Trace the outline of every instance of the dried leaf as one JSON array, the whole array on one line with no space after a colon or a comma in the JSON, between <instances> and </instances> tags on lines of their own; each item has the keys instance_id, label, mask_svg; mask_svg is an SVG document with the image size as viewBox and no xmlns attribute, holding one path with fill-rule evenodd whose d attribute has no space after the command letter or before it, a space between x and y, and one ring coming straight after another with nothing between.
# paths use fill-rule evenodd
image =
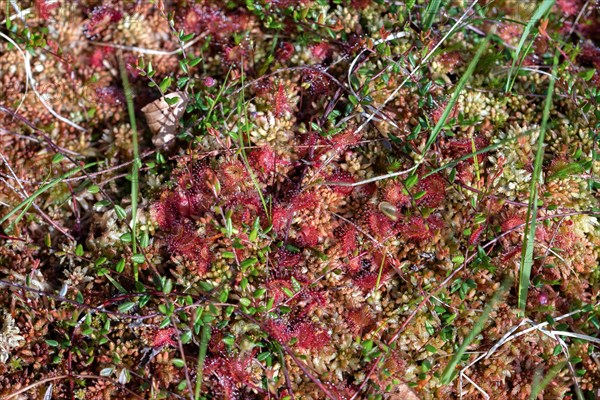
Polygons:
<instances>
[{"instance_id":1,"label":"dried leaf","mask_svg":"<svg viewBox=\"0 0 600 400\"><path fill-rule=\"evenodd\" d=\"M175 133L179 119L185 111L188 100L187 96L183 93L179 92L174 92L166 95L145 106L141 109L145 116L149 127L154 135L152 141L155 146L159 147L169 142L175 138Z\"/></svg>"}]
</instances>

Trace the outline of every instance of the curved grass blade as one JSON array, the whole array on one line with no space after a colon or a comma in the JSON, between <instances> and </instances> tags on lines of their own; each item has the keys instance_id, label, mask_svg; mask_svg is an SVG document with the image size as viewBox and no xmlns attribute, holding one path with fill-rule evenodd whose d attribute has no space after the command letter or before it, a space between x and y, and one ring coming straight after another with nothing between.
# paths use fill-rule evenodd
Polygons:
<instances>
[{"instance_id":1,"label":"curved grass blade","mask_svg":"<svg viewBox=\"0 0 600 400\"><path fill-rule=\"evenodd\" d=\"M63 180L68 178L83 170L93 166L97 164L97 162L92 162L80 167L73 169L43 185L38 189L34 193L24 200L1 219L0 220L0 224L3 223L20 210L23 209L15 221L10 224L11 229L23 216L28 208L32 205L36 198L48 190L52 188L63 181Z\"/></svg>"},{"instance_id":2,"label":"curved grass blade","mask_svg":"<svg viewBox=\"0 0 600 400\"><path fill-rule=\"evenodd\" d=\"M461 360L468 347L475 338L480 334L484 327L485 323L488 319L491 312L504 294L508 291L509 287L512 285L513 279L509 277L507 277L486 306L473 328L465 338L463 342L452 358L448 365L445 368L442 374L441 381L443 384L447 384L451 382L455 375L456 367Z\"/></svg>"},{"instance_id":3,"label":"curved grass blade","mask_svg":"<svg viewBox=\"0 0 600 400\"><path fill-rule=\"evenodd\" d=\"M521 64L525 56L533 44L533 39L529 44L525 50L524 49L525 42L534 26L542 17L548 13L555 2L555 0L544 0L537 8L525 27L520 40L516 48L516 51L513 55L513 61L507 80L505 91L508 92L512 89L516 76L515 70L517 67L517 63Z\"/></svg>"},{"instance_id":4,"label":"curved grass blade","mask_svg":"<svg viewBox=\"0 0 600 400\"><path fill-rule=\"evenodd\" d=\"M436 16L437 16L442 5L442 0L431 0L428 4L424 12L423 23L423 30L428 31L431 27Z\"/></svg>"},{"instance_id":5,"label":"curved grass blade","mask_svg":"<svg viewBox=\"0 0 600 400\"><path fill-rule=\"evenodd\" d=\"M538 206L538 183L540 183L541 171L544 153L544 141L551 107L555 81L554 77L556 72L558 61L558 51L554 58L554 65L552 74L546 96L540 129L540 133L537 142L537 147L533 172L530 185L530 193L528 211L526 218L525 233L522 248L520 263L518 295L518 307L524 312L526 307L526 303L530 281L531 269L532 269Z\"/></svg>"},{"instance_id":6,"label":"curved grass blade","mask_svg":"<svg viewBox=\"0 0 600 400\"><path fill-rule=\"evenodd\" d=\"M424 148L423 153L424 154L428 151L445 125L447 119L454 107L462 90L473 73L483 53L487 48L489 41L489 36L486 36L480 45L474 57L470 63L466 71L458 83L449 102L447 104L441 117L433 129Z\"/></svg>"}]
</instances>

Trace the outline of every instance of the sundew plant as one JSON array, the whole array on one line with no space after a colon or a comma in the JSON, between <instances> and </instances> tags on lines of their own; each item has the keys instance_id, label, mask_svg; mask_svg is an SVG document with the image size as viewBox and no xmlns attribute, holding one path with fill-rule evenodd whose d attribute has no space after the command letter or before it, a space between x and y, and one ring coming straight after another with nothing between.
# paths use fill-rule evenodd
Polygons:
<instances>
[{"instance_id":1,"label":"sundew plant","mask_svg":"<svg viewBox=\"0 0 600 400\"><path fill-rule=\"evenodd\" d=\"M49 0L0 1L0 399L267 399L271 400L600 399L599 137L600 117L600 10L595 1L337 0Z\"/></svg>"}]
</instances>

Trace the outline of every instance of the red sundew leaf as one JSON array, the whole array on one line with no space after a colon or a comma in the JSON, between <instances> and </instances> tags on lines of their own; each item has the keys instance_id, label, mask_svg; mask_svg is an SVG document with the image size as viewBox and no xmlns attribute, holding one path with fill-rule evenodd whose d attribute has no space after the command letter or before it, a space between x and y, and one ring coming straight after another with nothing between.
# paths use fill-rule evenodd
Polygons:
<instances>
[{"instance_id":1,"label":"red sundew leaf","mask_svg":"<svg viewBox=\"0 0 600 400\"><path fill-rule=\"evenodd\" d=\"M283 279L273 279L267 284L268 292L269 296L274 299L274 304L275 306L279 304L284 300L289 299L283 288L285 288L291 291L292 289L292 285L289 280Z\"/></svg>"},{"instance_id":2,"label":"red sundew leaf","mask_svg":"<svg viewBox=\"0 0 600 400\"><path fill-rule=\"evenodd\" d=\"M502 231L505 232L512 230L518 226L524 224L525 222L522 218L515 216L513 216L506 219L506 220L502 222L501 227Z\"/></svg>"},{"instance_id":3,"label":"red sundew leaf","mask_svg":"<svg viewBox=\"0 0 600 400\"><path fill-rule=\"evenodd\" d=\"M277 264L279 267L288 269L302 264L303 260L303 257L301 253L293 253L287 250L281 249L283 250L279 250L278 255Z\"/></svg>"},{"instance_id":4,"label":"red sundew leaf","mask_svg":"<svg viewBox=\"0 0 600 400\"><path fill-rule=\"evenodd\" d=\"M290 207L289 207L292 212L297 212L302 210L311 209L315 208L318 203L318 199L316 194L312 192L304 193L299 195L293 196L290 202Z\"/></svg>"},{"instance_id":5,"label":"red sundew leaf","mask_svg":"<svg viewBox=\"0 0 600 400\"><path fill-rule=\"evenodd\" d=\"M287 207L280 205L275 205L272 210L271 214L273 229L276 233L282 233L286 230L288 225L291 218L291 212L287 210Z\"/></svg>"},{"instance_id":6,"label":"red sundew leaf","mask_svg":"<svg viewBox=\"0 0 600 400\"><path fill-rule=\"evenodd\" d=\"M160 329L156 331L152 343L152 347L156 349L157 348L161 348L166 345L171 346L175 346L176 344L172 337L176 332L174 328L167 328L165 329Z\"/></svg>"},{"instance_id":7,"label":"red sundew leaf","mask_svg":"<svg viewBox=\"0 0 600 400\"><path fill-rule=\"evenodd\" d=\"M538 225L536 228L535 237L536 241L541 242L547 242L550 240L551 236L545 228L544 226Z\"/></svg>"},{"instance_id":8,"label":"red sundew leaf","mask_svg":"<svg viewBox=\"0 0 600 400\"><path fill-rule=\"evenodd\" d=\"M269 319L265 324L266 331L270 334L269 335L281 343L287 343L292 337L292 332L289 327L288 323L282 320Z\"/></svg>"},{"instance_id":9,"label":"red sundew leaf","mask_svg":"<svg viewBox=\"0 0 600 400\"><path fill-rule=\"evenodd\" d=\"M349 227L345 228L339 228L334 232L334 236L337 237L341 245L342 250L347 254L354 252L357 248L357 230L353 227Z\"/></svg>"},{"instance_id":10,"label":"red sundew leaf","mask_svg":"<svg viewBox=\"0 0 600 400\"><path fill-rule=\"evenodd\" d=\"M432 237L432 231L426 222L426 221L423 217L412 215L409 220L401 225L400 232L406 239L410 240L414 240L421 241Z\"/></svg>"},{"instance_id":11,"label":"red sundew leaf","mask_svg":"<svg viewBox=\"0 0 600 400\"><path fill-rule=\"evenodd\" d=\"M435 214L431 215L427 218L427 223L430 229L430 230L434 231L442 229L445 225L443 219L439 216Z\"/></svg>"},{"instance_id":12,"label":"red sundew leaf","mask_svg":"<svg viewBox=\"0 0 600 400\"><path fill-rule=\"evenodd\" d=\"M300 291L297 297L297 305L295 309L294 315L296 320L302 320L307 317L310 317L315 309L325 307L328 303L327 299L326 292L322 290L308 289L305 288ZM308 281L303 283L308 284Z\"/></svg>"},{"instance_id":13,"label":"red sundew leaf","mask_svg":"<svg viewBox=\"0 0 600 400\"><path fill-rule=\"evenodd\" d=\"M314 247L318 244L320 235L318 229L312 226L304 224L302 227L297 237L298 243L304 247Z\"/></svg>"},{"instance_id":14,"label":"red sundew leaf","mask_svg":"<svg viewBox=\"0 0 600 400\"><path fill-rule=\"evenodd\" d=\"M468 242L470 246L479 242L481 238L481 236L485 228L485 226L484 225L480 225L474 229L470 236Z\"/></svg>"},{"instance_id":15,"label":"red sundew leaf","mask_svg":"<svg viewBox=\"0 0 600 400\"><path fill-rule=\"evenodd\" d=\"M448 152L451 157L456 158L460 158L468 155L474 153L473 144L476 152L486 147L489 143L487 139L480 137L476 137L472 139L452 139L448 141L447 146ZM483 162L487 154L483 153L476 156L479 163ZM474 163L474 157L465 160L470 163Z\"/></svg>"},{"instance_id":16,"label":"red sundew leaf","mask_svg":"<svg viewBox=\"0 0 600 400\"><path fill-rule=\"evenodd\" d=\"M443 102L445 103L442 103L432 111L431 116L432 121L434 125L438 123L444 112L446 108L447 104L447 102ZM458 113L458 109L455 105L447 118L446 122L456 117Z\"/></svg>"},{"instance_id":17,"label":"red sundew leaf","mask_svg":"<svg viewBox=\"0 0 600 400\"><path fill-rule=\"evenodd\" d=\"M275 96L274 115L277 117L283 117L286 113L291 112L291 109L285 88L283 82L280 82L277 87L277 90Z\"/></svg>"},{"instance_id":18,"label":"red sundew leaf","mask_svg":"<svg viewBox=\"0 0 600 400\"><path fill-rule=\"evenodd\" d=\"M254 169L263 174L269 175L275 171L276 165L285 165L282 161L277 158L273 150L268 146L263 146L258 149L255 149L249 152L248 157L250 164Z\"/></svg>"},{"instance_id":19,"label":"red sundew leaf","mask_svg":"<svg viewBox=\"0 0 600 400\"><path fill-rule=\"evenodd\" d=\"M353 284L359 288L364 292L367 292L375 288L377 282L378 276L378 271L363 271L365 270L359 272L352 277Z\"/></svg>"},{"instance_id":20,"label":"red sundew leaf","mask_svg":"<svg viewBox=\"0 0 600 400\"><path fill-rule=\"evenodd\" d=\"M444 53L438 57L437 61L450 71L455 70L463 63L463 59L460 51L453 51ZM439 120L440 115L435 122L436 124Z\"/></svg>"},{"instance_id":21,"label":"red sundew leaf","mask_svg":"<svg viewBox=\"0 0 600 400\"><path fill-rule=\"evenodd\" d=\"M89 39L94 39L101 33L112 25L118 22L122 19L123 15L119 10L110 6L104 5L99 7L94 8L83 26L83 34Z\"/></svg>"},{"instance_id":22,"label":"red sundew leaf","mask_svg":"<svg viewBox=\"0 0 600 400\"><path fill-rule=\"evenodd\" d=\"M249 55L249 51L244 45L240 44L235 46L225 46L223 53L223 59L227 65L236 66L242 66L242 62L245 67L248 63Z\"/></svg>"},{"instance_id":23,"label":"red sundew leaf","mask_svg":"<svg viewBox=\"0 0 600 400\"><path fill-rule=\"evenodd\" d=\"M346 312L345 319L354 335L361 335L367 331L369 327L373 326L374 320L373 315L367 306L362 307L349 310Z\"/></svg>"},{"instance_id":24,"label":"red sundew leaf","mask_svg":"<svg viewBox=\"0 0 600 400\"><path fill-rule=\"evenodd\" d=\"M222 190L225 192L234 192L239 191L240 187L246 183L249 179L249 175L244 164L239 161L231 161L222 164L218 170L218 174L221 179L222 183Z\"/></svg>"},{"instance_id":25,"label":"red sundew leaf","mask_svg":"<svg viewBox=\"0 0 600 400\"><path fill-rule=\"evenodd\" d=\"M277 60L283 63L287 61L292 57L295 52L295 49L292 43L286 42L281 42L275 54Z\"/></svg>"},{"instance_id":26,"label":"red sundew leaf","mask_svg":"<svg viewBox=\"0 0 600 400\"><path fill-rule=\"evenodd\" d=\"M152 217L158 224L161 229L166 230L172 229L173 227L181 222L180 215L177 204L179 199L175 193L171 192L163 192L159 201L153 205L151 212Z\"/></svg>"},{"instance_id":27,"label":"red sundew leaf","mask_svg":"<svg viewBox=\"0 0 600 400\"><path fill-rule=\"evenodd\" d=\"M383 196L384 200L398 208L401 208L410 205L410 196L405 193L405 190L402 184L398 182L391 182L386 185L383 192Z\"/></svg>"},{"instance_id":28,"label":"red sundew leaf","mask_svg":"<svg viewBox=\"0 0 600 400\"><path fill-rule=\"evenodd\" d=\"M356 146L360 141L360 134L358 134L353 130L348 130L333 136L329 139L333 146L335 151L341 151L346 149L350 147Z\"/></svg>"},{"instance_id":29,"label":"red sundew leaf","mask_svg":"<svg viewBox=\"0 0 600 400\"><path fill-rule=\"evenodd\" d=\"M316 66L302 70L302 76L304 81L310 84L309 91L310 94L317 96L328 94L333 88L329 78L324 72Z\"/></svg>"},{"instance_id":30,"label":"red sundew leaf","mask_svg":"<svg viewBox=\"0 0 600 400\"><path fill-rule=\"evenodd\" d=\"M178 226L184 223L187 219L197 217L203 210L202 205L203 201L200 195L193 195L186 193L166 191L161 196L160 200L153 205L151 213L153 218L158 224L161 229L168 232L178 228Z\"/></svg>"},{"instance_id":31,"label":"red sundew leaf","mask_svg":"<svg viewBox=\"0 0 600 400\"><path fill-rule=\"evenodd\" d=\"M90 58L90 65L94 68L103 68L104 66L103 62L105 58L109 55L113 53L114 53L114 49L109 47L97 47L92 54Z\"/></svg>"},{"instance_id":32,"label":"red sundew leaf","mask_svg":"<svg viewBox=\"0 0 600 400\"><path fill-rule=\"evenodd\" d=\"M315 57L320 63L329 57L330 57L333 52L333 49L330 44L324 41L320 43L310 47L310 50L314 58Z\"/></svg>"},{"instance_id":33,"label":"red sundew leaf","mask_svg":"<svg viewBox=\"0 0 600 400\"><path fill-rule=\"evenodd\" d=\"M371 199L377 190L377 186L373 183L368 183L370 184L366 184L355 187L354 192L353 190L353 195L357 200L365 202Z\"/></svg>"},{"instance_id":34,"label":"red sundew leaf","mask_svg":"<svg viewBox=\"0 0 600 400\"><path fill-rule=\"evenodd\" d=\"M351 0L351 7L361 10L367 8L372 2L372 0Z\"/></svg>"},{"instance_id":35,"label":"red sundew leaf","mask_svg":"<svg viewBox=\"0 0 600 400\"><path fill-rule=\"evenodd\" d=\"M297 346L304 349L313 350L318 350L329 344L331 338L327 331L317 327L313 324L309 322L303 322L298 324L294 330L294 337L297 337Z\"/></svg>"},{"instance_id":36,"label":"red sundew leaf","mask_svg":"<svg viewBox=\"0 0 600 400\"><path fill-rule=\"evenodd\" d=\"M242 196L235 196L228 204L228 208L233 211L232 220L236 225L246 224L247 225L252 225L257 216L263 215L263 211L260 199L252 195L244 195Z\"/></svg>"},{"instance_id":37,"label":"red sundew leaf","mask_svg":"<svg viewBox=\"0 0 600 400\"><path fill-rule=\"evenodd\" d=\"M344 171L339 171L325 177L325 180L329 182L349 183L353 183L357 180L349 173ZM343 196L347 196L351 194L354 188L351 186L339 186L333 185L329 187L335 192Z\"/></svg>"},{"instance_id":38,"label":"red sundew leaf","mask_svg":"<svg viewBox=\"0 0 600 400\"><path fill-rule=\"evenodd\" d=\"M521 254L521 246L516 246L509 248L507 252L506 253L502 255L502 262L505 263L517 257Z\"/></svg>"},{"instance_id":39,"label":"red sundew leaf","mask_svg":"<svg viewBox=\"0 0 600 400\"><path fill-rule=\"evenodd\" d=\"M556 3L557 8L567 17L571 17L578 14L583 4L577 0L557 0Z\"/></svg>"},{"instance_id":40,"label":"red sundew leaf","mask_svg":"<svg viewBox=\"0 0 600 400\"><path fill-rule=\"evenodd\" d=\"M56 0L35 0L35 6L36 12L39 18L43 20L47 20L50 19L52 11L57 8L61 5L60 1Z\"/></svg>"},{"instance_id":41,"label":"red sundew leaf","mask_svg":"<svg viewBox=\"0 0 600 400\"><path fill-rule=\"evenodd\" d=\"M600 69L600 49L591 43L587 41L583 46L581 51L578 55L576 60L585 66L592 66L596 68L596 69Z\"/></svg>"},{"instance_id":42,"label":"red sundew leaf","mask_svg":"<svg viewBox=\"0 0 600 400\"><path fill-rule=\"evenodd\" d=\"M183 19L183 31L198 34L203 33L207 33L214 37L219 41L237 32L245 31L248 27L250 20L248 15L238 10L232 11L227 10L217 4L197 4L187 11Z\"/></svg>"},{"instance_id":43,"label":"red sundew leaf","mask_svg":"<svg viewBox=\"0 0 600 400\"><path fill-rule=\"evenodd\" d=\"M109 86L107 87L97 87L95 90L95 103L102 105L114 106L124 104L125 100L125 96L123 90L115 86Z\"/></svg>"},{"instance_id":44,"label":"red sundew leaf","mask_svg":"<svg viewBox=\"0 0 600 400\"><path fill-rule=\"evenodd\" d=\"M226 345L223 341L224 335L224 331L213 327L211 330L211 335L209 341L208 348L211 354L218 354L226 351Z\"/></svg>"},{"instance_id":45,"label":"red sundew leaf","mask_svg":"<svg viewBox=\"0 0 600 400\"><path fill-rule=\"evenodd\" d=\"M232 356L224 356L210 357L205 364L205 377L214 378L220 390L218 390L219 398L232 399L240 399L240 388L246 383L251 381L251 374L250 367L256 353L255 350L238 357Z\"/></svg>"},{"instance_id":46,"label":"red sundew leaf","mask_svg":"<svg viewBox=\"0 0 600 400\"><path fill-rule=\"evenodd\" d=\"M417 204L433 208L440 206L445 197L446 182L443 177L438 174L434 174L420 180L416 187L416 192L425 191L425 195L417 200Z\"/></svg>"},{"instance_id":47,"label":"red sundew leaf","mask_svg":"<svg viewBox=\"0 0 600 400\"><path fill-rule=\"evenodd\" d=\"M168 241L169 249L173 252L195 262L197 266L197 273L200 275L205 274L209 267L212 257L208 246L203 239L200 238L195 231L188 227L183 226L179 226L175 234L169 236Z\"/></svg>"},{"instance_id":48,"label":"red sundew leaf","mask_svg":"<svg viewBox=\"0 0 600 400\"><path fill-rule=\"evenodd\" d=\"M369 210L366 214L366 221L369 227L369 231L374 237L381 238L387 238L392 236L396 234L397 230L394 225L393 221L381 212L374 210Z\"/></svg>"}]
</instances>

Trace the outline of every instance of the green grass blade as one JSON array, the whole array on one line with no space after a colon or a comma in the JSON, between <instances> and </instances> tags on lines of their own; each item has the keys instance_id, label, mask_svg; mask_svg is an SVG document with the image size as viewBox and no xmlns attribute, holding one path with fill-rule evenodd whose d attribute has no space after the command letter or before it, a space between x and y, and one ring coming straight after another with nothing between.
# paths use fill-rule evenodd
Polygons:
<instances>
[{"instance_id":1,"label":"green grass blade","mask_svg":"<svg viewBox=\"0 0 600 400\"><path fill-rule=\"evenodd\" d=\"M81 171L97 164L97 162L93 162L80 167L73 169L43 185L27 198L24 200L0 220L0 224L4 223L8 219L17 212L23 208L26 209L32 205L36 198L48 190L52 188L66 179L72 176ZM18 217L21 218L23 214L22 214Z\"/></svg>"},{"instance_id":2,"label":"green grass blade","mask_svg":"<svg viewBox=\"0 0 600 400\"><path fill-rule=\"evenodd\" d=\"M431 27L436 17L437 16L442 5L442 0L431 0L428 4L424 12L423 23L423 30L428 31Z\"/></svg>"},{"instance_id":3,"label":"green grass blade","mask_svg":"<svg viewBox=\"0 0 600 400\"><path fill-rule=\"evenodd\" d=\"M542 374L534 376L534 380L532 386L531 393L528 400L533 400L537 399L539 395L553 380L564 368L567 364L567 362L560 362L550 368L547 374L542 378L541 375Z\"/></svg>"},{"instance_id":4,"label":"green grass blade","mask_svg":"<svg viewBox=\"0 0 600 400\"><path fill-rule=\"evenodd\" d=\"M457 365L461 360L468 347L476 337L480 334L484 327L485 323L488 319L491 312L504 294L508 291L508 289L512 284L512 278L506 278L503 282L499 289L495 292L490 301L486 306L473 328L465 338L463 342L448 364L445 368L442 374L441 381L443 384L447 384L451 382L454 376Z\"/></svg>"},{"instance_id":5,"label":"green grass blade","mask_svg":"<svg viewBox=\"0 0 600 400\"><path fill-rule=\"evenodd\" d=\"M121 53L118 57L121 78L125 94L128 112L132 133L132 141L133 159L131 175L131 216L132 220L131 224L132 234L132 248L133 254L137 254L137 213L139 189L139 170L141 162L139 155L139 149L137 133L137 128L133 100L132 90L128 80L127 73ZM134 279L138 282L138 266L134 262Z\"/></svg>"},{"instance_id":6,"label":"green grass blade","mask_svg":"<svg viewBox=\"0 0 600 400\"><path fill-rule=\"evenodd\" d=\"M209 340L211 336L211 324L205 321L202 327L198 358L197 360L196 377L194 396L194 400L200 400L201 388L202 387L204 362L206 357Z\"/></svg>"},{"instance_id":7,"label":"green grass blade","mask_svg":"<svg viewBox=\"0 0 600 400\"><path fill-rule=\"evenodd\" d=\"M520 65L523 59L533 44L533 39L524 52L523 48L534 26L542 17L548 13L554 4L556 0L543 0L541 4L537 8L524 29L520 40L513 55L513 61L507 80L505 91L508 92L512 89L516 76L515 70L518 63Z\"/></svg>"},{"instance_id":8,"label":"green grass blade","mask_svg":"<svg viewBox=\"0 0 600 400\"><path fill-rule=\"evenodd\" d=\"M533 258L535 239L536 223L538 207L538 184L540 181L544 152L544 144L545 134L549 117L555 81L554 77L559 57L555 54L553 73L551 78L546 96L538 140L533 172L530 185L530 193L528 211L526 219L525 232L520 263L518 297L518 306L524 313L529 287L531 270L533 263Z\"/></svg>"},{"instance_id":9,"label":"green grass blade","mask_svg":"<svg viewBox=\"0 0 600 400\"><path fill-rule=\"evenodd\" d=\"M444 126L448 117L452 111L462 90L473 73L483 53L487 48L489 41L489 37L485 37L478 49L474 57L470 63L466 71L461 78L456 87L450 100L446 106L441 117L433 129L423 151L423 155L426 153L437 138Z\"/></svg>"}]
</instances>

